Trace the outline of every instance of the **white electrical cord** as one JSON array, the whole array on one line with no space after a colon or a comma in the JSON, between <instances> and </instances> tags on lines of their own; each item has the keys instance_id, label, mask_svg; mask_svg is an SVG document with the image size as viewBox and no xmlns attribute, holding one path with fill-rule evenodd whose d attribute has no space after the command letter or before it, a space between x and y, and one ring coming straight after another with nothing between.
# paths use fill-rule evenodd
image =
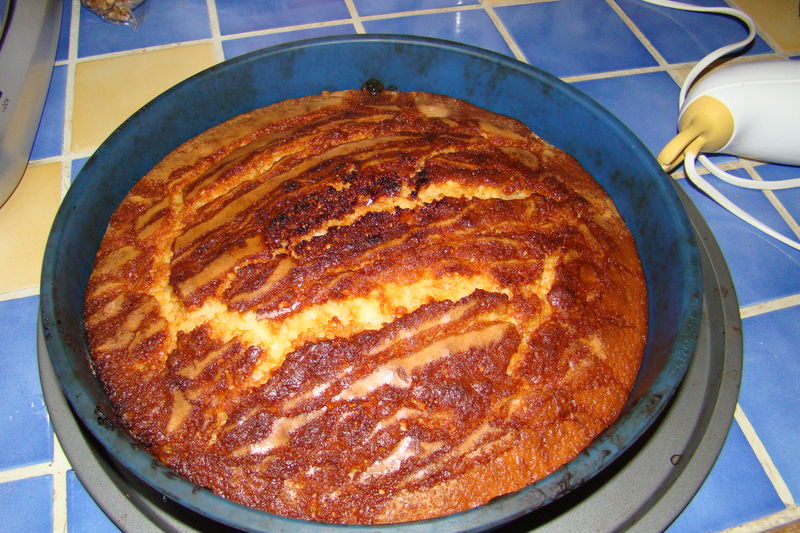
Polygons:
<instances>
[{"instance_id":1,"label":"white electrical cord","mask_svg":"<svg viewBox=\"0 0 800 533\"><path fill-rule=\"evenodd\" d=\"M700 175L695 168L695 154L691 152L686 152L684 164L687 174L691 181L702 191L719 204L730 212L744 221L768 235L793 248L800 250L800 242L791 239L783 235L760 221L739 207L731 201Z\"/></svg>"},{"instance_id":2,"label":"white electrical cord","mask_svg":"<svg viewBox=\"0 0 800 533\"><path fill-rule=\"evenodd\" d=\"M687 11L720 14L731 16L743 22L748 27L748 34L746 38L738 42L723 46L713 51L700 60L690 71L681 89L679 100L679 107L683 106L688 90L696 78L711 64L722 57L739 51L754 41L756 34L756 27L750 16L738 9L723 7L706 7L670 0L642 0L647 3L658 6Z\"/></svg>"},{"instance_id":3,"label":"white electrical cord","mask_svg":"<svg viewBox=\"0 0 800 533\"><path fill-rule=\"evenodd\" d=\"M684 159L684 167L687 175L693 184L724 208L747 223L768 235L795 249L800 250L800 243L783 235L757 219L736 205L697 172L696 161L718 178L730 184L744 188L762 190L777 190L800 187L800 178L796 178L777 181L761 181L739 178L720 169L703 154L696 154L687 149ZM670 0L641 0L650 4L680 10L728 15L742 21L748 27L748 34L746 38L738 42L723 46L711 52L698 62L690 71L681 89L679 97L679 110L683 106L687 93L697 77L712 63L725 56L739 51L751 43L756 37L756 27L750 16L741 10L724 7L706 7Z\"/></svg>"},{"instance_id":4,"label":"white electrical cord","mask_svg":"<svg viewBox=\"0 0 800 533\"><path fill-rule=\"evenodd\" d=\"M759 181L751 179L737 177L724 171L715 165L704 155L700 154L698 159L703 166L718 178L730 184L743 188L762 190L780 190L800 187L800 178L794 178L772 181Z\"/></svg>"}]
</instances>

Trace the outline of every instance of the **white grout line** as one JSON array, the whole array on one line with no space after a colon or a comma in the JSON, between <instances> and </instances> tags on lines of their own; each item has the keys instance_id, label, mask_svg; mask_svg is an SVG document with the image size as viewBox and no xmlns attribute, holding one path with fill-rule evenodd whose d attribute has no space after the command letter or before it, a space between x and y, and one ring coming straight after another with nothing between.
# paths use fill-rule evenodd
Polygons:
<instances>
[{"instance_id":1,"label":"white grout line","mask_svg":"<svg viewBox=\"0 0 800 533\"><path fill-rule=\"evenodd\" d=\"M524 53L505 25L496 13L490 2L481 1L484 10L491 20L513 54L515 58L522 62L529 63L529 62Z\"/></svg>"},{"instance_id":2,"label":"white grout line","mask_svg":"<svg viewBox=\"0 0 800 533\"><path fill-rule=\"evenodd\" d=\"M479 10L483 7L479 4L469 4L467 5L463 5L448 7L424 9L404 11L373 15L369 15L361 17L364 20L372 21L379 20L393 19L411 17L415 16L454 12L458 12Z\"/></svg>"},{"instance_id":3,"label":"white grout line","mask_svg":"<svg viewBox=\"0 0 800 533\"><path fill-rule=\"evenodd\" d=\"M683 70L687 71L694 65L694 61L684 63L676 63L652 66L631 68L613 71L606 71L595 73L578 75L560 78L564 81L570 82L595 80L616 77L657 72L664 72L670 75L678 86L682 84L678 73ZM749 60L774 59L776 54L768 53L748 56ZM677 100L675 105L677 106Z\"/></svg>"},{"instance_id":4,"label":"white grout line","mask_svg":"<svg viewBox=\"0 0 800 533\"><path fill-rule=\"evenodd\" d=\"M211 37L211 41L214 48L214 57L216 62L221 62L225 60L222 44L218 14L215 0L207 0L207 4Z\"/></svg>"},{"instance_id":5,"label":"white grout line","mask_svg":"<svg viewBox=\"0 0 800 533\"><path fill-rule=\"evenodd\" d=\"M800 520L800 507L793 506L759 519L724 530L722 533L755 533L771 531L777 531L780 527ZM797 528L784 530L788 533L791 531L797 531Z\"/></svg>"},{"instance_id":6,"label":"white grout line","mask_svg":"<svg viewBox=\"0 0 800 533\"><path fill-rule=\"evenodd\" d=\"M294 31L340 26L355 25L353 19L339 19L330 21L302 24L265 29L225 35L221 36L222 41L235 40L254 37L277 34L286 33Z\"/></svg>"},{"instance_id":7,"label":"white grout line","mask_svg":"<svg viewBox=\"0 0 800 533\"><path fill-rule=\"evenodd\" d=\"M356 33L361 34L365 34L366 32L363 23L353 2L353 0L345 0L345 3L350 14L352 19L352 25L354 26Z\"/></svg>"},{"instance_id":8,"label":"white grout line","mask_svg":"<svg viewBox=\"0 0 800 533\"><path fill-rule=\"evenodd\" d=\"M735 410L734 417L770 481L778 496L787 507L796 505L794 499L788 487L771 458L768 452L738 402Z\"/></svg>"},{"instance_id":9,"label":"white grout line","mask_svg":"<svg viewBox=\"0 0 800 533\"><path fill-rule=\"evenodd\" d=\"M68 503L67 478L67 472L71 467L55 434L54 433L53 438L54 447L53 454L53 533L65 533L68 529L67 508Z\"/></svg>"},{"instance_id":10,"label":"white grout line","mask_svg":"<svg viewBox=\"0 0 800 533\"><path fill-rule=\"evenodd\" d=\"M770 190L762 191L772 205L794 233L798 237L800 237L800 226L791 214L785 207L778 197L776 195L775 191Z\"/></svg>"},{"instance_id":11,"label":"white grout line","mask_svg":"<svg viewBox=\"0 0 800 533\"><path fill-rule=\"evenodd\" d=\"M484 5L491 5L494 7L503 7L523 5L539 4L557 2L562 0L480 0L480 3Z\"/></svg>"},{"instance_id":12,"label":"white grout line","mask_svg":"<svg viewBox=\"0 0 800 533\"><path fill-rule=\"evenodd\" d=\"M39 285L36 286L23 288L5 292L0 294L0 301L10 300L34 296L39 294Z\"/></svg>"},{"instance_id":13,"label":"white grout line","mask_svg":"<svg viewBox=\"0 0 800 533\"><path fill-rule=\"evenodd\" d=\"M666 72L669 74L674 65L672 66L657 66L639 67L619 70L569 76L562 77L561 80L570 83L620 77L632 75L643 74L658 72Z\"/></svg>"},{"instance_id":14,"label":"white grout line","mask_svg":"<svg viewBox=\"0 0 800 533\"><path fill-rule=\"evenodd\" d=\"M753 317L771 312L785 309L796 306L800 306L800 294L797 294L777 299L740 308L740 315L742 319Z\"/></svg>"},{"instance_id":15,"label":"white grout line","mask_svg":"<svg viewBox=\"0 0 800 533\"><path fill-rule=\"evenodd\" d=\"M53 474L52 463L37 463L37 464L14 468L8 470L0 471L0 484L24 479L49 475Z\"/></svg>"},{"instance_id":16,"label":"white grout line","mask_svg":"<svg viewBox=\"0 0 800 533\"><path fill-rule=\"evenodd\" d=\"M79 0L73 0L71 8L70 29L70 36L68 44L68 57L66 63L67 71L65 93L63 134L61 155L70 154L72 150L72 127L73 121L74 87L76 68L76 60L78 55L79 26L81 5ZM68 189L71 181L71 163L61 160L61 187L62 199Z\"/></svg>"},{"instance_id":17,"label":"white grout line","mask_svg":"<svg viewBox=\"0 0 800 533\"><path fill-rule=\"evenodd\" d=\"M202 39L189 40L185 41L148 46L139 48L135 48L80 57L76 57L74 61L77 64L106 59L111 59L120 57L124 57L158 51L181 48L204 44L213 44L213 38L200 38Z\"/></svg>"}]
</instances>

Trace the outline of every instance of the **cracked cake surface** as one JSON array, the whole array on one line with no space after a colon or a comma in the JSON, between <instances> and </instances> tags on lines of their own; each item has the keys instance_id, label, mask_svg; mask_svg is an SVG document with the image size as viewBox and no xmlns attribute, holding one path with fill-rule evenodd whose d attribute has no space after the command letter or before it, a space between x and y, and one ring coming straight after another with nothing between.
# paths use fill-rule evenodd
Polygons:
<instances>
[{"instance_id":1,"label":"cracked cake surface","mask_svg":"<svg viewBox=\"0 0 800 533\"><path fill-rule=\"evenodd\" d=\"M635 380L645 346L647 311L645 282L633 239L607 194L573 158L544 141L519 122L448 97L426 93L351 90L292 99L233 118L205 132L174 150L134 186L114 214L96 257L85 299L85 322L93 366L125 427L159 460L188 479L234 501L280 515L324 522L375 524L423 519L471 508L532 483L572 459L618 417Z\"/></svg>"}]
</instances>

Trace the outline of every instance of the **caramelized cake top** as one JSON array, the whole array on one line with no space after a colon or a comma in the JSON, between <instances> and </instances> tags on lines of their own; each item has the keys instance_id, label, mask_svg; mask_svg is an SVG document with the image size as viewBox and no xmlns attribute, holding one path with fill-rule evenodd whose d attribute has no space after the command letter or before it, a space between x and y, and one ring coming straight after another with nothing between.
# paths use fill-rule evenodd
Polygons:
<instances>
[{"instance_id":1,"label":"caramelized cake top","mask_svg":"<svg viewBox=\"0 0 800 533\"><path fill-rule=\"evenodd\" d=\"M94 367L125 425L158 459L187 478L237 502L289 517L337 523L382 523L422 519L466 509L530 484L571 459L618 416L637 374L646 337L646 296L643 276L633 241L609 197L574 159L537 137L519 122L442 95L388 91L343 91L289 100L236 117L199 135L172 152L132 189L113 216L98 253L86 296L85 319Z\"/></svg>"}]
</instances>

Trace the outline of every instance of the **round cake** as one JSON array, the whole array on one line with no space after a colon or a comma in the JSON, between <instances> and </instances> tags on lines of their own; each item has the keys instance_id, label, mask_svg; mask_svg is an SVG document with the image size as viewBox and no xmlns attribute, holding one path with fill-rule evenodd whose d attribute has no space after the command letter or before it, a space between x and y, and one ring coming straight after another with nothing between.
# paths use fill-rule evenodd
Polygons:
<instances>
[{"instance_id":1,"label":"round cake","mask_svg":"<svg viewBox=\"0 0 800 533\"><path fill-rule=\"evenodd\" d=\"M117 419L142 445L176 473L233 501L283 516L332 523L377 524L419 520L464 510L525 487L572 459L618 417L637 376L647 334L646 288L634 241L608 195L573 158L544 141L519 122L446 96L385 90L376 85L288 100L235 117L197 136L169 154L133 187L114 213L96 258L85 299L85 323L94 369L117 411Z\"/></svg>"}]
</instances>

